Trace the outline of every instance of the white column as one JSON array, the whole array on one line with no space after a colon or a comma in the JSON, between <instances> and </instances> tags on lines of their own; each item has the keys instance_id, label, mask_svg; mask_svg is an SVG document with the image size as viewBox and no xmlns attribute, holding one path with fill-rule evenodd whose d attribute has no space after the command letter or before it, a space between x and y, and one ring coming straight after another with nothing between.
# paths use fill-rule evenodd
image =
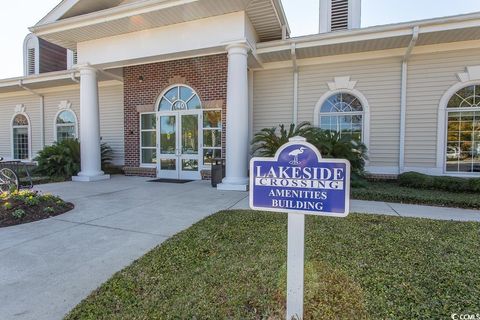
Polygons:
<instances>
[{"instance_id":1,"label":"white column","mask_svg":"<svg viewBox=\"0 0 480 320\"><path fill-rule=\"evenodd\" d=\"M248 67L247 60L249 47L243 43L230 45L227 47L228 55L227 105L226 134L226 176L223 181L223 183L218 185L218 190L245 191L248 189L248 165L249 143L249 137L248 76Z\"/></svg>"},{"instance_id":2,"label":"white column","mask_svg":"<svg viewBox=\"0 0 480 320\"><path fill-rule=\"evenodd\" d=\"M89 182L109 179L110 175L105 175L101 168L100 132L99 100L98 95L98 91L97 70L89 65L79 67L80 73L80 133L81 155L81 172L75 177L73 177L73 181Z\"/></svg>"}]
</instances>

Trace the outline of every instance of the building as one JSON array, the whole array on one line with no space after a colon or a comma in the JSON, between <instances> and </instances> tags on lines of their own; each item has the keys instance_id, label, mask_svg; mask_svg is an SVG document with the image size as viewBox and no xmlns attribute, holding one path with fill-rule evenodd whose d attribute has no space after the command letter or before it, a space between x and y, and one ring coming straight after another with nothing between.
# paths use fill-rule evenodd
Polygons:
<instances>
[{"instance_id":1,"label":"building","mask_svg":"<svg viewBox=\"0 0 480 320\"><path fill-rule=\"evenodd\" d=\"M99 141L107 142L115 150L115 164L124 166L127 174L176 178L199 179L207 175L213 158L226 157L226 178L219 188L227 190L246 190L250 138L259 129L285 123L309 121L325 129L336 130L363 141L369 148L368 172L390 176L411 170L434 175L480 176L480 13L388 25L360 28L360 0L320 0L320 34L292 38L280 0L145 0L64 0L33 27L25 42L25 77L0 80L0 156L22 160L31 159L46 145L67 137L79 137L82 149L82 170L76 180L91 181L109 178L100 169Z\"/></svg>"}]
</instances>

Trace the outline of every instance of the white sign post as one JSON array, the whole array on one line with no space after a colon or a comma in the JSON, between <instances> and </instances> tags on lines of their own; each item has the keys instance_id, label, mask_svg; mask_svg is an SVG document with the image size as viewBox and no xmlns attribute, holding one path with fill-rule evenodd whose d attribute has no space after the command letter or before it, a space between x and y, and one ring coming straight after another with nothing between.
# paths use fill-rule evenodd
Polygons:
<instances>
[{"instance_id":1,"label":"white sign post","mask_svg":"<svg viewBox=\"0 0 480 320\"><path fill-rule=\"evenodd\" d=\"M304 270L305 214L335 217L346 217L349 212L350 190L350 164L347 160L333 159L322 159L320 152L302 137L295 137L278 150L274 158L252 158L250 165L250 207L254 210L288 213L288 248L287 271L287 320L303 320L304 284Z\"/></svg>"},{"instance_id":2,"label":"white sign post","mask_svg":"<svg viewBox=\"0 0 480 320\"><path fill-rule=\"evenodd\" d=\"M292 319L299 320L303 319L304 284L304 242L305 220L305 215L300 213L288 213L288 241L287 274L287 319L290 320Z\"/></svg>"}]
</instances>

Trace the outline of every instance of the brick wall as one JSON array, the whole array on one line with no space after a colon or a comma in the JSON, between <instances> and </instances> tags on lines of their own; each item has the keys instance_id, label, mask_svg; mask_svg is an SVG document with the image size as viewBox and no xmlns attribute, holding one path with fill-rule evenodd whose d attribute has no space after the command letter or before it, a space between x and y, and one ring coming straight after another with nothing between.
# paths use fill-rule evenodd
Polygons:
<instances>
[{"instance_id":1,"label":"brick wall","mask_svg":"<svg viewBox=\"0 0 480 320\"><path fill-rule=\"evenodd\" d=\"M159 96L166 88L175 83L176 79L193 88L199 95L202 103L212 101L223 100L222 110L223 134L223 148L225 148L225 130L228 62L226 54L209 56L128 67L124 68L124 76L125 150L125 166L130 167L136 167L140 166L139 125L139 114L137 110L137 106L146 106L155 104ZM139 81L139 77L143 77L143 81Z\"/></svg>"}]
</instances>

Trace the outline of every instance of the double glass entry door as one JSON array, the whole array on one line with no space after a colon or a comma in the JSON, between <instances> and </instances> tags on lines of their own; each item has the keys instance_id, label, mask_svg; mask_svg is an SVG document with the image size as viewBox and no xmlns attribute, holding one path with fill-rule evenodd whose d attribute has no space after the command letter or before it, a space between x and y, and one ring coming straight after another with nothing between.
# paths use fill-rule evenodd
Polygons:
<instances>
[{"instance_id":1,"label":"double glass entry door","mask_svg":"<svg viewBox=\"0 0 480 320\"><path fill-rule=\"evenodd\" d=\"M180 112L163 112L158 115L158 134L159 140L157 156L158 174L159 178L176 179L191 179L193 180L200 179L200 172L199 167L200 161L201 139L201 129L199 124L201 123L201 112L197 111L182 111Z\"/></svg>"}]
</instances>

